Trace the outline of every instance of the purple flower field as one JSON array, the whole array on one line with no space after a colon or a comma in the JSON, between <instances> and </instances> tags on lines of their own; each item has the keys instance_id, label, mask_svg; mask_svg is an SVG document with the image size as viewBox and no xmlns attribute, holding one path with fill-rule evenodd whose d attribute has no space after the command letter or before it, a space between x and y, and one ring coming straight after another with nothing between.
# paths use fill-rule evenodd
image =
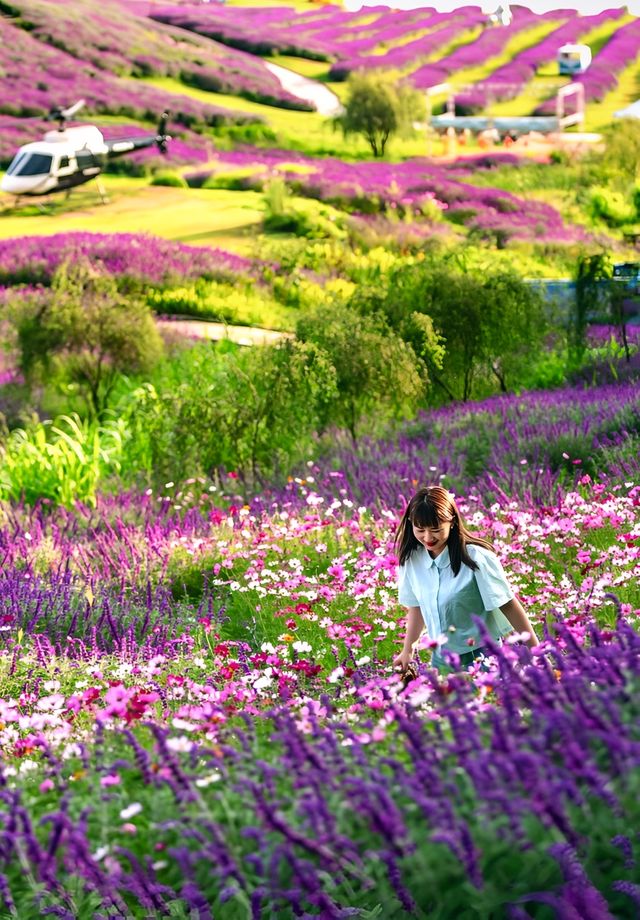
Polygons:
<instances>
[{"instance_id":1,"label":"purple flower field","mask_svg":"<svg viewBox=\"0 0 640 920\"><path fill-rule=\"evenodd\" d=\"M535 75L538 67L555 60L558 48L567 43L579 43L585 35L605 22L622 17L622 10L606 10L599 14L590 16L574 15L537 44L525 50L494 71L484 80L475 84L472 91L456 95L456 111L461 114L470 114L481 111L493 101L501 101L514 98L520 94L526 85Z\"/></svg>"},{"instance_id":2,"label":"purple flower field","mask_svg":"<svg viewBox=\"0 0 640 920\"><path fill-rule=\"evenodd\" d=\"M169 75L203 89L248 97L270 104L299 109L309 108L305 103L285 91L259 58L194 36L187 43L181 30L157 25L116 0L103 0L98 11L92 0L52 0L46 4L25 0L21 5L22 20L29 25L29 36L45 49L62 48L73 58L73 67L119 78ZM22 44L21 29L9 25L7 36ZM31 46L23 51L23 55L36 55L36 50ZM74 21L74 28L70 30L67 23ZM147 88L140 85L140 91L144 93ZM111 82L112 92L117 87Z\"/></svg>"},{"instance_id":3,"label":"purple flower field","mask_svg":"<svg viewBox=\"0 0 640 920\"><path fill-rule=\"evenodd\" d=\"M626 67L632 64L639 54L640 42L640 20L635 20L616 31L612 37L597 54L587 72L572 79L579 80L584 85L586 102L600 102L608 92L615 88L617 84L617 74ZM549 100L535 109L535 114L546 114L555 111L553 100Z\"/></svg>"},{"instance_id":4,"label":"purple flower field","mask_svg":"<svg viewBox=\"0 0 640 920\"><path fill-rule=\"evenodd\" d=\"M424 208L432 221L434 208L441 213L443 220L466 227L489 239L514 240L548 240L565 243L586 242L591 236L581 228L565 224L560 213L551 206L539 201L523 199L497 188L477 187L468 182L452 178L451 174L454 164L447 166L425 158L413 158L402 163L366 162L352 164L333 158L316 159L287 151L244 148L216 154L220 163L234 167L254 167L253 175L247 178L247 187L262 187L271 175L281 176L297 193L345 207L354 212L374 213L390 209L412 218L419 224ZM309 167L303 175L295 168L300 165Z\"/></svg>"},{"instance_id":5,"label":"purple flower field","mask_svg":"<svg viewBox=\"0 0 640 920\"><path fill-rule=\"evenodd\" d=\"M29 33L10 24L8 20L0 17L0 110L2 114L23 117L46 115L55 105L68 105L70 100L85 98L89 112L108 113L151 120L155 120L167 105L166 94L154 87L114 76L51 46L37 40ZM251 120L248 116L211 104L203 104L185 96L179 98L179 110L174 113L174 120L186 125L198 122L208 124ZM46 75L40 80L33 81L34 72Z\"/></svg>"},{"instance_id":6,"label":"purple flower field","mask_svg":"<svg viewBox=\"0 0 640 920\"><path fill-rule=\"evenodd\" d=\"M640 487L583 481L544 507L517 500L489 507L473 493L461 506L475 529L492 538L545 641L534 654L510 642L481 669L440 677L428 667L428 645L417 678L405 691L389 665L402 634L390 540L401 502L414 486L405 481L392 505L378 504L373 483L371 505L325 491L325 485L347 483L353 472L312 467L297 485L304 502L283 501L266 512L235 504L215 505L204 481L102 500L96 510L12 509L0 532L4 561L0 582L2 805L1 898L10 917L37 903L78 917L78 897L92 904L93 916L126 918L187 909L232 920L239 904L250 903L250 917L359 917L381 905L388 916L427 918L433 910L454 911L461 892L471 891L480 913L497 904L504 916L533 917L538 903L553 903L560 916L633 917L637 844L630 832L638 808L632 780L639 764L636 733L640 600L637 591ZM497 857L514 885L495 877Z\"/></svg>"},{"instance_id":7,"label":"purple flower field","mask_svg":"<svg viewBox=\"0 0 640 920\"><path fill-rule=\"evenodd\" d=\"M384 917L427 919L436 909L451 917L472 896L480 916L537 917L537 905L552 905L558 916L633 918L638 850L636 838L637 704L640 610L640 495L637 442L640 407L637 384L500 397L426 412L385 440L365 440L309 461L285 483L243 496L233 469L217 480L177 480L141 493L112 483L113 493L99 495L95 507L0 503L0 911L19 918L37 909L58 917L146 918L150 915L218 917L270 917L364 918L380 908ZM447 634L424 639L417 678L405 688L391 667L405 629L395 590L394 526L408 496L425 481L452 487L472 528L492 541L543 642L533 653L512 639L464 672L441 676L428 665L434 647L446 647ZM175 272L249 271L249 262L162 241L79 234L4 244L0 251L5 281L47 282L64 254L90 254L114 274L161 283ZM593 330L598 342L611 330Z\"/></svg>"},{"instance_id":8,"label":"purple flower field","mask_svg":"<svg viewBox=\"0 0 640 920\"><path fill-rule=\"evenodd\" d=\"M100 265L107 272L120 278L157 284L169 284L191 278L239 279L251 274L253 264L251 260L222 250L190 246L156 237L133 234L97 234L76 232L45 236L23 237L0 241L0 285L48 285L55 271L64 261L85 258Z\"/></svg>"}]
</instances>

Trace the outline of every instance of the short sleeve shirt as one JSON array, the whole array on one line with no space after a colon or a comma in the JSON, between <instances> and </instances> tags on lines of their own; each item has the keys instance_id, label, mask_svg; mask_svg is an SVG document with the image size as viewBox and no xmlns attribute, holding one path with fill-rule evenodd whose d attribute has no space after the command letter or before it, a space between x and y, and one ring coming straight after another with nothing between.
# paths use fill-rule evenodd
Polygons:
<instances>
[{"instance_id":1,"label":"short sleeve shirt","mask_svg":"<svg viewBox=\"0 0 640 920\"><path fill-rule=\"evenodd\" d=\"M499 608L514 597L500 561L493 552L477 545L467 544L468 554L479 567L475 571L463 563L457 576L452 573L448 547L434 559L423 546L419 546L398 570L399 603L403 605L420 607L428 635L433 639L444 633L447 637L447 650L460 654L481 646L482 642L478 629L472 618L474 615L484 619L490 635L496 640L513 629Z\"/></svg>"}]
</instances>

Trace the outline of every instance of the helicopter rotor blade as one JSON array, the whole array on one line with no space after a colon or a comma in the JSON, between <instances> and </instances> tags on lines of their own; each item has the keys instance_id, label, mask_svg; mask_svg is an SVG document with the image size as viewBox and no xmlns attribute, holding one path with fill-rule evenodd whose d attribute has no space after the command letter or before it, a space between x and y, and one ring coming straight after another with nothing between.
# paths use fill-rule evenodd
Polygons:
<instances>
[{"instance_id":1,"label":"helicopter rotor blade","mask_svg":"<svg viewBox=\"0 0 640 920\"><path fill-rule=\"evenodd\" d=\"M80 99L70 106L65 109L61 110L61 112L66 118L70 118L78 112L85 104L85 99Z\"/></svg>"},{"instance_id":2,"label":"helicopter rotor blade","mask_svg":"<svg viewBox=\"0 0 640 920\"><path fill-rule=\"evenodd\" d=\"M45 116L45 120L52 121L58 121L60 130L64 128L65 122L69 119L86 104L84 99L81 99L68 107L57 106L51 109L49 113Z\"/></svg>"}]
</instances>

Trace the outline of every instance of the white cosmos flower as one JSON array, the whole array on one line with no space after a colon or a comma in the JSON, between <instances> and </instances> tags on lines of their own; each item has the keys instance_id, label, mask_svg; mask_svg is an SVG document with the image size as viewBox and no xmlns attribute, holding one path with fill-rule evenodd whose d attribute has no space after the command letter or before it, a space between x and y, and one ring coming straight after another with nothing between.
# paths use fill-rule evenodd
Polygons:
<instances>
[{"instance_id":1,"label":"white cosmos flower","mask_svg":"<svg viewBox=\"0 0 640 920\"><path fill-rule=\"evenodd\" d=\"M128 820L138 814L142 811L142 806L139 802L135 802L120 811L120 818L124 820Z\"/></svg>"},{"instance_id":2,"label":"white cosmos flower","mask_svg":"<svg viewBox=\"0 0 640 920\"><path fill-rule=\"evenodd\" d=\"M221 779L221 775L219 771L214 771L214 772L206 776L201 777L194 782L197 787L203 788L217 782Z\"/></svg>"}]
</instances>

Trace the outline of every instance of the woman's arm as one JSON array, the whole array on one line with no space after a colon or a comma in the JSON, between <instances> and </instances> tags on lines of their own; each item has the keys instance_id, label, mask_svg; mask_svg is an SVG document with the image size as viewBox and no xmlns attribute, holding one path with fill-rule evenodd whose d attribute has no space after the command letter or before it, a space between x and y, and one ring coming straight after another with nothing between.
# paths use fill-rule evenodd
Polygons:
<instances>
[{"instance_id":1,"label":"woman's arm","mask_svg":"<svg viewBox=\"0 0 640 920\"><path fill-rule=\"evenodd\" d=\"M539 644L535 632L521 603L515 598L500 607L501 610L515 630L520 633L529 633L529 638L525 643L529 648L533 648Z\"/></svg>"},{"instance_id":2,"label":"woman's arm","mask_svg":"<svg viewBox=\"0 0 640 920\"><path fill-rule=\"evenodd\" d=\"M415 644L420 637L425 627L424 620L419 606L411 606L407 608L407 616L406 633L402 651L396 656L393 663L395 667L399 667L404 671L413 657Z\"/></svg>"}]
</instances>

